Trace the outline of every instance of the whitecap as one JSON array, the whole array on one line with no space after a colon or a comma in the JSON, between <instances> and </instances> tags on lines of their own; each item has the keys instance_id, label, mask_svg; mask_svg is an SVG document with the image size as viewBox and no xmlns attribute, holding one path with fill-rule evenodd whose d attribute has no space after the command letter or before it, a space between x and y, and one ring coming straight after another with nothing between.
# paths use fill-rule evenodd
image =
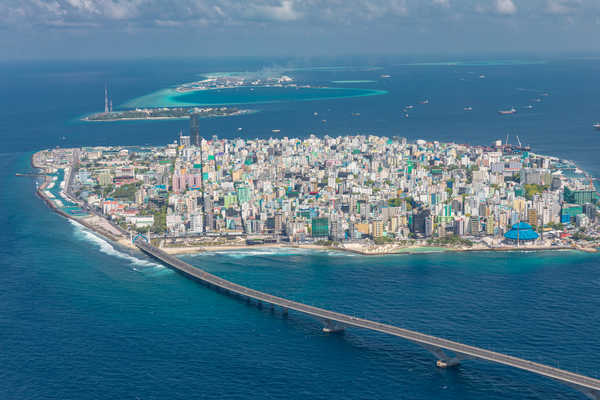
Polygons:
<instances>
[{"instance_id":1,"label":"whitecap","mask_svg":"<svg viewBox=\"0 0 600 400\"><path fill-rule=\"evenodd\" d=\"M78 239L90 242L97 246L102 253L113 256L129 261L135 271L139 271L134 266L148 267L152 267L152 269L166 269L165 267L157 263L138 258L126 253L118 250L107 241L101 238L85 227L73 220L69 219L69 221L75 228L75 235Z\"/></svg>"}]
</instances>

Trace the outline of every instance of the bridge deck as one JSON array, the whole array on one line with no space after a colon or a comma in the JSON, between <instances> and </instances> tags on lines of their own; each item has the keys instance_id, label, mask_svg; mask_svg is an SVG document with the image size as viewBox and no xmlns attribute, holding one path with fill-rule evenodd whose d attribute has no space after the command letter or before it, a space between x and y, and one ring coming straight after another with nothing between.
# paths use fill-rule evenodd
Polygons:
<instances>
[{"instance_id":1,"label":"bridge deck","mask_svg":"<svg viewBox=\"0 0 600 400\"><path fill-rule=\"evenodd\" d=\"M171 267L189 276L234 293L263 302L317 317L325 320L334 321L347 326L354 326L400 337L427 347L452 351L456 354L489 361L528 371L560 381L585 392L589 396L593 398L599 398L600 388L600 380L542 364L511 356L421 333L393 326L347 315L289 300L245 287L218 277L191 265L152 246L142 240L135 241L137 247Z\"/></svg>"}]
</instances>

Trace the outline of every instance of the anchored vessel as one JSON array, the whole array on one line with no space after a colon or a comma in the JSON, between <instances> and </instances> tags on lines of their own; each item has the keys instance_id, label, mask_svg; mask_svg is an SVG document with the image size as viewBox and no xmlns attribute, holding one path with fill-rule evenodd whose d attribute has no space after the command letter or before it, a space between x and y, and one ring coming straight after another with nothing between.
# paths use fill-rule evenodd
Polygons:
<instances>
[{"instance_id":1,"label":"anchored vessel","mask_svg":"<svg viewBox=\"0 0 600 400\"><path fill-rule=\"evenodd\" d=\"M517 111L513 106L511 109L507 110L500 110L497 112L501 115L508 115L516 113Z\"/></svg>"}]
</instances>

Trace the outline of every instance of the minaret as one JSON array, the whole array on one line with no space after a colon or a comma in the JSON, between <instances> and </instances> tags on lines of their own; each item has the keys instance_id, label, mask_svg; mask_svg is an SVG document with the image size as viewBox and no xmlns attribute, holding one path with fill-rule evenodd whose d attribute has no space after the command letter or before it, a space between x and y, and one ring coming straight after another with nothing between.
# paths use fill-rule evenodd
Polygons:
<instances>
[{"instance_id":1,"label":"minaret","mask_svg":"<svg viewBox=\"0 0 600 400\"><path fill-rule=\"evenodd\" d=\"M104 112L107 113L109 112L109 108L108 97L107 85L105 83L105 105Z\"/></svg>"}]
</instances>

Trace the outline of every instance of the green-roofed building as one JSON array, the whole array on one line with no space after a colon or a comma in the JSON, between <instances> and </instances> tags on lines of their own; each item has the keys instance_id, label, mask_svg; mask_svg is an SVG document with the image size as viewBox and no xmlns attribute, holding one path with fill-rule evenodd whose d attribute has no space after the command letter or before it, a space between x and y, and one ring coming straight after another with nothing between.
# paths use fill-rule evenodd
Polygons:
<instances>
[{"instance_id":1,"label":"green-roofed building","mask_svg":"<svg viewBox=\"0 0 600 400\"><path fill-rule=\"evenodd\" d=\"M238 201L242 204L246 203L250 201L250 191L248 187L249 186L241 186L237 189L237 193Z\"/></svg>"},{"instance_id":2,"label":"green-roofed building","mask_svg":"<svg viewBox=\"0 0 600 400\"><path fill-rule=\"evenodd\" d=\"M237 205L237 195L235 194L228 194L224 196L224 204L225 208L229 208L234 206Z\"/></svg>"},{"instance_id":3,"label":"green-roofed building","mask_svg":"<svg viewBox=\"0 0 600 400\"><path fill-rule=\"evenodd\" d=\"M311 222L312 226L312 236L318 238L329 237L329 221L327 217L321 218L313 218Z\"/></svg>"}]
</instances>

